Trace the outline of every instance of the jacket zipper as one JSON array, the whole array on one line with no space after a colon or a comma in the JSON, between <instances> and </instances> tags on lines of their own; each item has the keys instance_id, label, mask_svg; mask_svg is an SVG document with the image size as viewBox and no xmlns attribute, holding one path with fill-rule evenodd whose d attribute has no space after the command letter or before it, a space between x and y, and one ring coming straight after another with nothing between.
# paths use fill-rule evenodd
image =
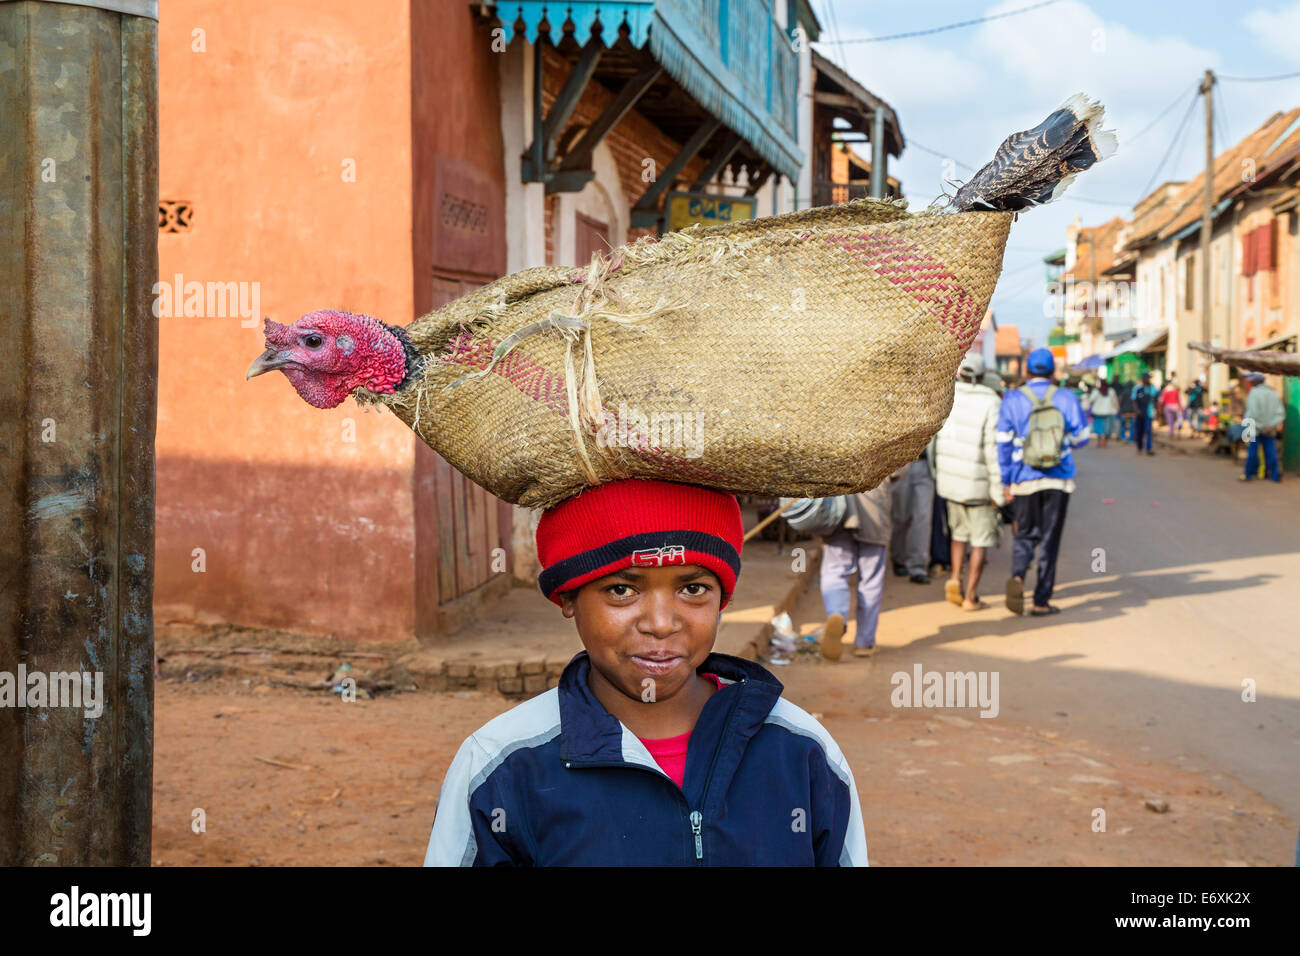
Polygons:
<instances>
[{"instance_id":1,"label":"jacket zipper","mask_svg":"<svg viewBox=\"0 0 1300 956\"><path fill-rule=\"evenodd\" d=\"M707 796L722 744L739 698L738 692L730 703L706 778L702 796ZM696 863L703 860L702 828L703 817L700 809L691 809L688 816L694 843ZM578 762L577 767L625 767L646 771L673 782L662 771L624 761L616 762ZM572 769L575 762L565 761L565 767ZM682 795L685 803L685 796L681 788L677 788ZM747 683L743 680L738 683Z\"/></svg>"},{"instance_id":2,"label":"jacket zipper","mask_svg":"<svg viewBox=\"0 0 1300 956\"><path fill-rule=\"evenodd\" d=\"M739 692L734 694L725 718L706 778L706 782L702 791L701 801L707 796L718 757L722 749L725 736L740 696ZM692 810L689 817L695 846L695 858L698 865L703 859L702 832L702 813L698 809Z\"/></svg>"}]
</instances>

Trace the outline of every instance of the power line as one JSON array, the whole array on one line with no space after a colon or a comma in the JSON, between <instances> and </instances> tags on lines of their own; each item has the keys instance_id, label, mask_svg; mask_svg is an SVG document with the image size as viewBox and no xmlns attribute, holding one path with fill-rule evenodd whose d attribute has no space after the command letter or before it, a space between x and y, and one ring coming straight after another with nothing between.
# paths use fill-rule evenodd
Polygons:
<instances>
[{"instance_id":1,"label":"power line","mask_svg":"<svg viewBox=\"0 0 1300 956\"><path fill-rule=\"evenodd\" d=\"M1216 99L1216 108L1214 112L1214 117L1217 123L1221 119L1222 128L1221 133L1225 149L1232 141L1226 106L1226 95L1223 91L1221 85L1216 83L1213 88Z\"/></svg>"},{"instance_id":2,"label":"power line","mask_svg":"<svg viewBox=\"0 0 1300 956\"><path fill-rule=\"evenodd\" d=\"M1005 278L1009 276L1018 274L1032 267L1043 268L1045 264L1039 260L1029 262L1011 270L1005 270L1001 273L1000 278Z\"/></svg>"},{"instance_id":3,"label":"power line","mask_svg":"<svg viewBox=\"0 0 1300 956\"><path fill-rule=\"evenodd\" d=\"M1126 146L1133 142L1156 126L1174 107L1180 104L1189 93L1194 96L1199 91L1199 83L1189 90L1185 90L1176 97L1160 114L1138 133L1125 139Z\"/></svg>"},{"instance_id":4,"label":"power line","mask_svg":"<svg viewBox=\"0 0 1300 956\"><path fill-rule=\"evenodd\" d=\"M823 5L826 12L826 21L831 27L835 45L839 46L839 66L847 72L847 61L843 41L840 35L837 19L834 14L833 0L823 0Z\"/></svg>"},{"instance_id":5,"label":"power line","mask_svg":"<svg viewBox=\"0 0 1300 956\"><path fill-rule=\"evenodd\" d=\"M1176 145L1180 143L1185 130L1198 100L1193 98L1179 125L1169 146L1147 185L1142 191L1140 195L1144 197L1150 193L1161 171L1174 151Z\"/></svg>"},{"instance_id":6,"label":"power line","mask_svg":"<svg viewBox=\"0 0 1300 956\"><path fill-rule=\"evenodd\" d=\"M1046 280L1044 276L1040 276L1031 279L1011 292L1004 292L1000 289L995 290L995 294L1000 294L1003 299L1014 299L1026 292L1035 286L1040 285L1046 288Z\"/></svg>"},{"instance_id":7,"label":"power line","mask_svg":"<svg viewBox=\"0 0 1300 956\"><path fill-rule=\"evenodd\" d=\"M1132 202L1124 201L1097 199L1075 195L1068 191L1061 198L1074 201L1098 205L1121 206L1128 207L1132 206Z\"/></svg>"},{"instance_id":8,"label":"power line","mask_svg":"<svg viewBox=\"0 0 1300 956\"><path fill-rule=\"evenodd\" d=\"M1227 76L1220 74L1215 74L1216 79L1220 80L1238 82L1267 82L1291 79L1300 78L1300 72L1294 72L1294 73L1266 76L1253 77Z\"/></svg>"},{"instance_id":9,"label":"power line","mask_svg":"<svg viewBox=\"0 0 1300 956\"><path fill-rule=\"evenodd\" d=\"M956 159L949 154L931 148L920 143L912 137L909 137L907 143L908 147L914 147L938 157L946 160L950 160L956 165L974 172L975 168L961 161Z\"/></svg>"},{"instance_id":10,"label":"power line","mask_svg":"<svg viewBox=\"0 0 1300 956\"><path fill-rule=\"evenodd\" d=\"M837 41L841 44L850 43L873 43L929 35L1011 17L1053 5L1060 0L1045 0L1039 3L998 14L991 15L928 29L877 37L848 38Z\"/></svg>"}]
</instances>

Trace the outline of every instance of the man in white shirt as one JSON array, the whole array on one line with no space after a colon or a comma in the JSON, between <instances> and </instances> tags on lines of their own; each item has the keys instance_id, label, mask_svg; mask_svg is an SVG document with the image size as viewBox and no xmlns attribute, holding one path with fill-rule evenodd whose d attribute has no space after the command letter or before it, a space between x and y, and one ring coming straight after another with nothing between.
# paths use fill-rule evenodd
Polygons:
<instances>
[{"instance_id":1,"label":"man in white shirt","mask_svg":"<svg viewBox=\"0 0 1300 956\"><path fill-rule=\"evenodd\" d=\"M965 357L959 368L952 411L933 443L934 465L937 494L946 501L952 540L952 569L945 587L947 600L970 612L988 607L978 596L978 585L985 562L986 549L999 543L999 509L1004 496L998 461L996 437L1000 398L993 390L979 383L985 373L983 358L971 353ZM962 568L968 546L970 551L970 568L965 587L961 583Z\"/></svg>"}]
</instances>

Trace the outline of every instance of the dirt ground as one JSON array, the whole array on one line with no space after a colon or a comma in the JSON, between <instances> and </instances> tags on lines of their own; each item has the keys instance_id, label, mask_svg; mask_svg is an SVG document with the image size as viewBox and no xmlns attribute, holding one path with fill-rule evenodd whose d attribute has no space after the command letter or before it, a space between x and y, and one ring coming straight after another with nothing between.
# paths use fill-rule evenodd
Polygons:
<instances>
[{"instance_id":1,"label":"dirt ground","mask_svg":"<svg viewBox=\"0 0 1300 956\"><path fill-rule=\"evenodd\" d=\"M1289 865L1296 837L1285 815L1246 788L1222 774L1122 758L1049 732L946 715L846 704L836 689L818 686L816 666L797 662L780 672L791 699L819 715L848 756L860 792L872 865ZM204 677L187 681L180 675L157 682L153 851L154 865L417 865L422 862L443 774L463 737L511 704L496 694L407 692L346 701L331 693L286 687L258 678ZM206 830L194 833L195 809L202 809ZM1105 810L1105 832L1094 831L1097 809ZM851 661L836 666L869 667L867 662Z\"/></svg>"}]
</instances>

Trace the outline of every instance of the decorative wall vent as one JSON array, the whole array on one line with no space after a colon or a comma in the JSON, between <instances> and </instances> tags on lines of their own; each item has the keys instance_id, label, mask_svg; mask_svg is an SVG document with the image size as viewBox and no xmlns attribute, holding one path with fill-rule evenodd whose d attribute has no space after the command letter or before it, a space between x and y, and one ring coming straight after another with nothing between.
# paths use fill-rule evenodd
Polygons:
<instances>
[{"instance_id":1,"label":"decorative wall vent","mask_svg":"<svg viewBox=\"0 0 1300 956\"><path fill-rule=\"evenodd\" d=\"M167 233L181 233L191 231L193 207L190 200L160 200L158 224L160 232Z\"/></svg>"},{"instance_id":2,"label":"decorative wall vent","mask_svg":"<svg viewBox=\"0 0 1300 956\"><path fill-rule=\"evenodd\" d=\"M487 206L457 196L449 192L444 192L442 196L441 209L441 219L443 226L479 233L487 233Z\"/></svg>"}]
</instances>

